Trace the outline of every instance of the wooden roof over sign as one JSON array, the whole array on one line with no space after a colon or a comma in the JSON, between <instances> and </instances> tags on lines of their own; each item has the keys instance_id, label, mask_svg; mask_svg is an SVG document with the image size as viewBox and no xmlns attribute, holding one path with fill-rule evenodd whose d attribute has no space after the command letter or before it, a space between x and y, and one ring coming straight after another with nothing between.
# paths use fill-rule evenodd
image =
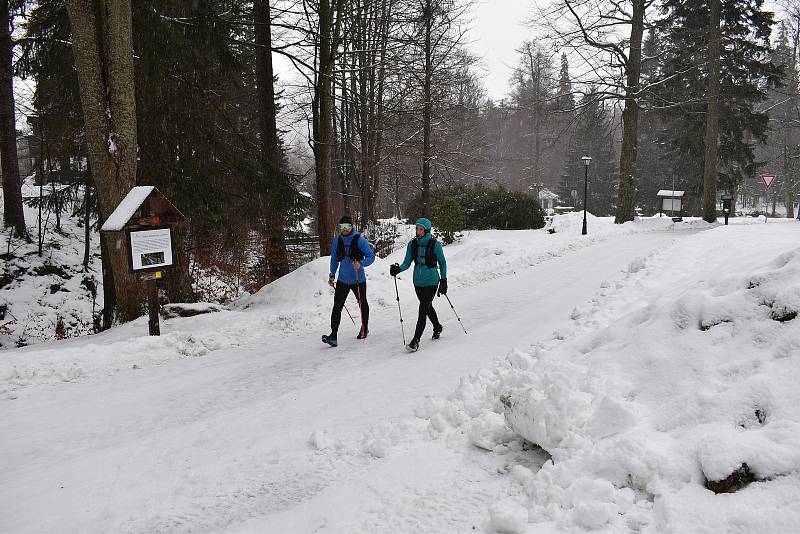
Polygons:
<instances>
[{"instance_id":1,"label":"wooden roof over sign","mask_svg":"<svg viewBox=\"0 0 800 534\"><path fill-rule=\"evenodd\" d=\"M137 186L132 188L112 213L102 226L101 231L110 232L121 231L128 227L139 225L139 220L146 217L150 217L150 224L154 223L152 217L157 217L159 224L167 224L177 226L188 226L188 220L155 186ZM143 213L145 207L148 213Z\"/></svg>"}]
</instances>

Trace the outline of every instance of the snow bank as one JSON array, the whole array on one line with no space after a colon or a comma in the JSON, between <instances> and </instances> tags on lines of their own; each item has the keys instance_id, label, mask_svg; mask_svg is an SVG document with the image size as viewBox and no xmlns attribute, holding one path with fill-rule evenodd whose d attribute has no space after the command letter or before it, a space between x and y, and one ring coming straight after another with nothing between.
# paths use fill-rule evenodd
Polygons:
<instances>
[{"instance_id":1,"label":"snow bank","mask_svg":"<svg viewBox=\"0 0 800 534\"><path fill-rule=\"evenodd\" d=\"M662 231L682 228L680 223L675 223L669 218L654 217L650 218L642 218L619 225L614 224L614 217L597 217L587 212L587 236L595 236L624 235L646 231ZM551 227L557 233L566 233L574 236L581 235L582 231L583 217L583 212L571 212L554 216Z\"/></svg>"},{"instance_id":2,"label":"snow bank","mask_svg":"<svg viewBox=\"0 0 800 534\"><path fill-rule=\"evenodd\" d=\"M595 301L573 312L573 326L529 350L513 350L491 370L483 370L465 379L448 399L427 399L416 415L429 421L428 434L437 437L465 435L471 444L501 454L519 439L541 446L552 456L538 471L518 480L524 492L514 502L502 501L488 511L492 528L500 532L524 532L521 510L527 510L530 523L553 523L567 529L599 529L610 532L794 532L800 516L800 344L800 247L778 254L766 261L740 254L748 240L759 239L760 228L745 225L735 230L722 227L693 236L683 258L695 257L693 265L666 254L641 260L619 287L602 289ZM704 487L707 481L723 480L745 463L758 481L732 495L716 495ZM621 319L608 321L614 310L626 310ZM785 227L797 238L798 228ZM502 414L508 428L497 424ZM703 249L719 256L703 256Z\"/></svg>"}]
</instances>

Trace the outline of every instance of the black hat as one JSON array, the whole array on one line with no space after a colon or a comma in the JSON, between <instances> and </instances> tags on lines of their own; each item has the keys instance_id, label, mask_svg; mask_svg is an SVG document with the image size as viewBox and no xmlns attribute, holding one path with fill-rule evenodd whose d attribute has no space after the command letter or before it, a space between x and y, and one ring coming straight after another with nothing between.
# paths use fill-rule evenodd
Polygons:
<instances>
[{"instance_id":1,"label":"black hat","mask_svg":"<svg viewBox=\"0 0 800 534\"><path fill-rule=\"evenodd\" d=\"M344 215L340 218L339 223L340 224L353 224L352 218L348 215Z\"/></svg>"}]
</instances>

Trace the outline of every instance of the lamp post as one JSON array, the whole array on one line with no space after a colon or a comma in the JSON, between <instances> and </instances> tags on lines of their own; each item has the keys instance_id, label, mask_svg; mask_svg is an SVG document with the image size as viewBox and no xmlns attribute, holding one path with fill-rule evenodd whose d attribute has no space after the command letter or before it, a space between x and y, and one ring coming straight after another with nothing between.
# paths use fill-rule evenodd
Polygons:
<instances>
[{"instance_id":1,"label":"lamp post","mask_svg":"<svg viewBox=\"0 0 800 534\"><path fill-rule=\"evenodd\" d=\"M584 207L584 214L582 230L582 235L587 235L587 212L588 190L588 169L592 159L590 156L586 155L581 158L583 162L585 167Z\"/></svg>"}]
</instances>

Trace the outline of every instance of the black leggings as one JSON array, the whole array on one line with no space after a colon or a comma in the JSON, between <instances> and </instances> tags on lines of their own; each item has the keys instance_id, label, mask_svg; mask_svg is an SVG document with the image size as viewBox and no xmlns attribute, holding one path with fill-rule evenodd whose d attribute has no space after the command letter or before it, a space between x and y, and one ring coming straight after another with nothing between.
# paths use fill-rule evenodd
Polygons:
<instances>
[{"instance_id":1,"label":"black leggings","mask_svg":"<svg viewBox=\"0 0 800 534\"><path fill-rule=\"evenodd\" d=\"M437 290L438 284L431 286L414 286L417 295L420 302L419 307L418 319L414 336L414 339L419 340L424 332L426 325L426 317L430 319L435 329L440 326L437 315L432 305L432 302Z\"/></svg>"},{"instance_id":2,"label":"black leggings","mask_svg":"<svg viewBox=\"0 0 800 534\"><path fill-rule=\"evenodd\" d=\"M333 334L337 334L340 323L342 310L349 293L352 291L360 305L361 313L364 327L368 327L369 317L369 306L367 302L366 282L358 284L347 284L338 280L335 287L334 304L331 315L331 330Z\"/></svg>"}]
</instances>

